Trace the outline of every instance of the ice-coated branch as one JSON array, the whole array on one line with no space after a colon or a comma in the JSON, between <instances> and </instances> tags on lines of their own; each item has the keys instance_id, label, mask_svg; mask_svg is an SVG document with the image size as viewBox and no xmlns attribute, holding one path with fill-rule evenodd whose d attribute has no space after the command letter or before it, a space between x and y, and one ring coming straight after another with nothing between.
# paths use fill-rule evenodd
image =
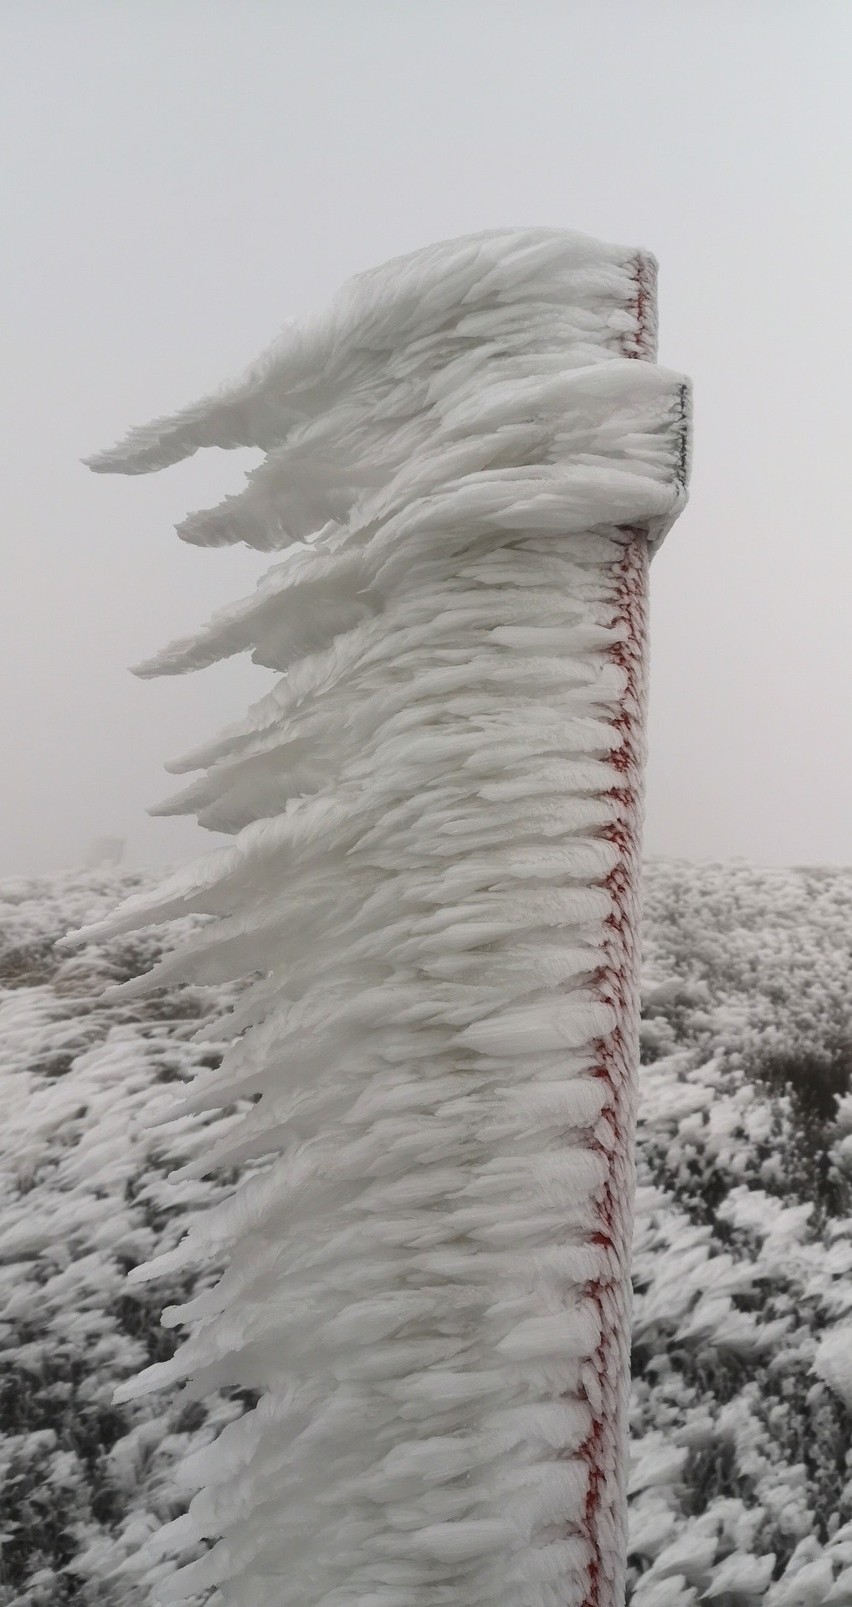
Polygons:
<instances>
[{"instance_id":1,"label":"ice-coated branch","mask_svg":"<svg viewBox=\"0 0 852 1607\"><path fill-rule=\"evenodd\" d=\"M240 541L283 555L251 596L142 668L144 673L182 673L244 650L282 676L241 722L173 768L203 772L167 808L234 835L235 843L124 906L99 935L196 910L215 918L148 982L249 977L223 1064L189 1088L189 1109L261 1095L211 1165L269 1158L167 1260L169 1267L224 1253L228 1266L216 1289L166 1316L189 1330L173 1361L147 1370L126 1394L185 1378L196 1395L226 1384L260 1391L260 1403L183 1470L195 1494L184 1531L216 1543L163 1590L173 1602L213 1584L229 1607L608 1607L623 1600L625 1427L637 1038L637 939L648 557L685 502L686 382L654 365L653 259L559 230L491 232L431 247L352 280L325 315L291 328L243 380L213 399L139 431L92 466L131 474L165 466L205 446L261 445L267 455L241 494L187 520L180 533L201 545Z\"/></svg>"}]
</instances>

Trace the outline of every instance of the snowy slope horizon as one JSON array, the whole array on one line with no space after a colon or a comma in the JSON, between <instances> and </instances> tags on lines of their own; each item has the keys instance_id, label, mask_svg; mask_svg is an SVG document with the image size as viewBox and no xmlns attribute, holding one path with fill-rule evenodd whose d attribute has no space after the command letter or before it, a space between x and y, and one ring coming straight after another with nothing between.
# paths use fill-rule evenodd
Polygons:
<instances>
[{"instance_id":1,"label":"snowy slope horizon","mask_svg":"<svg viewBox=\"0 0 852 1607\"><path fill-rule=\"evenodd\" d=\"M630 1599L635 1607L690 1607L706 1599L730 1607L839 1607L852 1602L852 1113L849 1002L852 974L852 870L838 867L777 868L654 860L646 865L643 1057L636 1237ZM212 1278L215 1270L127 1287L127 1270L178 1243L192 1215L228 1195L235 1173L168 1183L168 1170L203 1155L238 1114L236 1107L154 1128L170 1089L219 1057L228 1039L226 1011L238 990L177 987L124 1003L101 998L104 985L146 971L193 923L71 952L55 946L66 930L92 922L158 874L101 868L0 884L0 1071L3 1105L0 1235L0 1385L3 1401L0 1471L6 1490L0 1573L0 1607L48 1607L73 1600L99 1607L137 1607L189 1555L179 1519L190 1493L175 1482L178 1462L244 1409L242 1399L162 1395L116 1406L114 1387L177 1343L158 1315Z\"/></svg>"}]
</instances>

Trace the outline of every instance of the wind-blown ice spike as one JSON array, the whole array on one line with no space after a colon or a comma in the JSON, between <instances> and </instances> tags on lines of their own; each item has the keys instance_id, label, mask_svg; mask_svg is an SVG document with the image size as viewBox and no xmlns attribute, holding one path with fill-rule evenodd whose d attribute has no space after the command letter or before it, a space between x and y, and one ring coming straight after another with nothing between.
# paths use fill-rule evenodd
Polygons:
<instances>
[{"instance_id":1,"label":"wind-blown ice spike","mask_svg":"<svg viewBox=\"0 0 852 1607\"><path fill-rule=\"evenodd\" d=\"M260 1093L241 1127L209 1162L272 1158L192 1230L177 1260L224 1253L230 1263L217 1289L167 1317L190 1328L174 1359L125 1386L125 1396L184 1378L195 1395L224 1384L259 1390L260 1403L184 1469L194 1495L185 1529L216 1544L160 1590L165 1602L214 1586L228 1607L618 1607L624 1595L624 1484L637 1026L637 918L645 706L647 559L685 502L688 391L681 377L651 367L655 332L653 259L558 230L496 231L428 248L351 281L325 315L289 329L243 380L213 399L137 432L93 467L146 473L207 446L256 445L269 453L241 494L183 524L188 540L291 550L250 597L144 666L144 673L179 673L242 650L284 676L244 719L173 769L207 768L167 809L189 811L236 841L99 926L100 937L193 910L214 917L181 952L180 974L196 981L250 975L224 1062L186 1090L183 1110Z\"/></svg>"}]
</instances>

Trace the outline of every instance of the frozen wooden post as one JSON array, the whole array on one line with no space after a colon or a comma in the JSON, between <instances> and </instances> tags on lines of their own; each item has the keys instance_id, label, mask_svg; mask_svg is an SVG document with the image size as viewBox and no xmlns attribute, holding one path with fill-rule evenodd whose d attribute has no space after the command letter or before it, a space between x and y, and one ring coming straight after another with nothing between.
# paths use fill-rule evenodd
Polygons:
<instances>
[{"instance_id":1,"label":"frozen wooden post","mask_svg":"<svg viewBox=\"0 0 852 1607\"><path fill-rule=\"evenodd\" d=\"M180 527L186 540L288 551L251 597L145 667L145 673L182 673L243 649L284 676L241 722L177 767L205 772L171 805L237 841L116 915L102 934L194 910L216 917L178 959L153 972L208 982L249 975L228 1055L189 1092L190 1109L261 1093L215 1162L271 1159L149 1276L213 1252L230 1258L218 1288L166 1317L190 1328L174 1362L150 1369L126 1394L185 1378L196 1395L223 1384L260 1390L261 1402L185 1470L198 1493L174 1542L205 1536L218 1542L163 1590L174 1601L216 1583L224 1603L270 1607L616 1607L624 1593L624 1483L637 1040L638 896L645 699L648 557L685 501L686 383L654 366L654 266L646 255L556 231L496 231L434 246L351 281L323 317L290 329L244 380L219 396L134 434L92 466L131 473L164 467L204 445L257 445L268 453L243 492Z\"/></svg>"}]
</instances>

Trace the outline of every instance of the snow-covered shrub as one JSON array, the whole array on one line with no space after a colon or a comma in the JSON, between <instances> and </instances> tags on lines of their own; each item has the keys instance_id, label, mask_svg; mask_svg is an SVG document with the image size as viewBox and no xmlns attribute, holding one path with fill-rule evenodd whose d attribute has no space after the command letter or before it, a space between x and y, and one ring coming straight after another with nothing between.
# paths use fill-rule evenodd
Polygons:
<instances>
[{"instance_id":1,"label":"snow-covered shrub","mask_svg":"<svg viewBox=\"0 0 852 1607\"><path fill-rule=\"evenodd\" d=\"M852 875L847 872L659 863L647 867L645 891L645 1063L641 1080L635 1286L631 1562L633 1607L681 1606L706 1599L736 1607L836 1607L852 1601L852 1394L846 1386L852 1354L852 1171L843 1146L850 1074L850 972L852 968Z\"/></svg>"},{"instance_id":2,"label":"snow-covered shrub","mask_svg":"<svg viewBox=\"0 0 852 1607\"><path fill-rule=\"evenodd\" d=\"M225 1398L184 1406L164 1398L141 1407L112 1401L117 1383L173 1351L177 1336L159 1322L163 1304L187 1298L192 1278L127 1289L128 1270L179 1240L192 1214L227 1191L227 1177L178 1186L165 1183L165 1172L212 1142L234 1117L223 1113L158 1134L151 1127L164 1082L190 1077L201 1062L216 1063L222 1045L189 1042L201 1022L228 1004L227 990L214 999L198 989L163 990L130 1008L100 998L103 988L146 971L162 953L164 936L88 948L70 957L55 946L69 926L95 919L133 889L140 878L94 870L49 882L19 881L0 888L0 1074L2 1093L0 1144L0 1477L3 1487L0 1559L0 1604L27 1607L70 1601L103 1604L145 1603L163 1564L152 1557L137 1584L134 1557L143 1541L183 1509L172 1478L176 1459L243 1410L242 1402Z\"/></svg>"}]
</instances>

